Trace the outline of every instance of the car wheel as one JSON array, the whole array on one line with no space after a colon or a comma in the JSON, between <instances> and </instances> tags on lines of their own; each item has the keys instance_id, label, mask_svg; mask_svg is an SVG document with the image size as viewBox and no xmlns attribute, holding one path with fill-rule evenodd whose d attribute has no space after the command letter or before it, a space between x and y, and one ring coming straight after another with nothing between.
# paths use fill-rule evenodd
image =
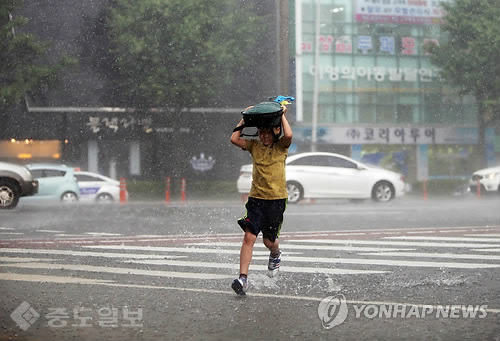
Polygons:
<instances>
[{"instance_id":1,"label":"car wheel","mask_svg":"<svg viewBox=\"0 0 500 341\"><path fill-rule=\"evenodd\" d=\"M114 201L113 196L108 193L103 193L99 195L98 195L96 199L96 202L103 203L110 203Z\"/></svg>"},{"instance_id":2,"label":"car wheel","mask_svg":"<svg viewBox=\"0 0 500 341\"><path fill-rule=\"evenodd\" d=\"M76 193L72 192L66 192L61 195L61 201L66 202L74 202L78 200L78 197Z\"/></svg>"},{"instance_id":3,"label":"car wheel","mask_svg":"<svg viewBox=\"0 0 500 341\"><path fill-rule=\"evenodd\" d=\"M301 185L297 182L293 181L289 181L291 182L287 182L288 200L288 202L293 204L298 202L302 199L303 195L303 189Z\"/></svg>"},{"instance_id":4,"label":"car wheel","mask_svg":"<svg viewBox=\"0 0 500 341\"><path fill-rule=\"evenodd\" d=\"M388 202L394 198L395 194L395 190L392 184L386 181L380 181L374 185L372 192L372 198L374 201L381 202Z\"/></svg>"},{"instance_id":5,"label":"car wheel","mask_svg":"<svg viewBox=\"0 0 500 341\"><path fill-rule=\"evenodd\" d=\"M20 196L17 186L13 183L9 181L4 180L0 180L0 209L11 209L16 207L18 203Z\"/></svg>"}]
</instances>

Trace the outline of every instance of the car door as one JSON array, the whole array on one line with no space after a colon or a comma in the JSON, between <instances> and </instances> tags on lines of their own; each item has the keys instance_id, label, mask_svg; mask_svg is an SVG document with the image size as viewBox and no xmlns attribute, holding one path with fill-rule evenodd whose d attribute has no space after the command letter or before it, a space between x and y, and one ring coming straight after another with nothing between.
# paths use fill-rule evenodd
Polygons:
<instances>
[{"instance_id":1,"label":"car door","mask_svg":"<svg viewBox=\"0 0 500 341\"><path fill-rule=\"evenodd\" d=\"M333 168L329 166L329 161L328 156L322 155L314 155L310 156L306 156L295 160L289 163L286 168L287 180L298 181L302 186L306 195L312 197L336 197L338 194L338 188L337 184L340 180L336 179L337 174Z\"/></svg>"},{"instance_id":2,"label":"car door","mask_svg":"<svg viewBox=\"0 0 500 341\"><path fill-rule=\"evenodd\" d=\"M80 194L80 199L85 200L91 200L95 199L96 195L105 182L101 179L90 175L84 174L75 174L78 183Z\"/></svg>"},{"instance_id":3,"label":"car door","mask_svg":"<svg viewBox=\"0 0 500 341\"><path fill-rule=\"evenodd\" d=\"M349 198L357 198L366 197L367 193L369 193L369 179L364 175L365 170L363 168L359 168L357 164L347 159L335 156L328 156L328 165L330 169L331 180L331 184L335 186L335 192L338 197Z\"/></svg>"},{"instance_id":4,"label":"car door","mask_svg":"<svg viewBox=\"0 0 500 341\"><path fill-rule=\"evenodd\" d=\"M65 171L53 169L45 168L36 169L30 170L35 178L39 183L39 188L38 193L34 196L35 198L58 199L58 193L60 185L64 182Z\"/></svg>"}]
</instances>

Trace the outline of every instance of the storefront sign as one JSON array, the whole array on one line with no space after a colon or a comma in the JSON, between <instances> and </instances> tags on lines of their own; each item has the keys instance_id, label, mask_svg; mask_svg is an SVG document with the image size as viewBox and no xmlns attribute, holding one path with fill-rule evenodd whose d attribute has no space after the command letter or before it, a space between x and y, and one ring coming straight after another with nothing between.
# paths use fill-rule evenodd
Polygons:
<instances>
[{"instance_id":1,"label":"storefront sign","mask_svg":"<svg viewBox=\"0 0 500 341\"><path fill-rule=\"evenodd\" d=\"M138 127L142 128L146 133L151 129L152 121L151 117L148 117L137 119L131 116L127 117L109 116L89 116L87 121L86 126L91 132L95 134L106 131L109 132L116 133L121 130L132 129L132 130Z\"/></svg>"},{"instance_id":2,"label":"storefront sign","mask_svg":"<svg viewBox=\"0 0 500 341\"><path fill-rule=\"evenodd\" d=\"M376 22L402 24L440 24L445 13L441 5L442 2L448 2L452 0L376 0L356 0L355 18L359 22Z\"/></svg>"},{"instance_id":3,"label":"storefront sign","mask_svg":"<svg viewBox=\"0 0 500 341\"><path fill-rule=\"evenodd\" d=\"M418 42L417 38L409 37L400 37L398 43L398 50L396 47L396 37L392 36L384 36L374 37L365 35L351 36L344 35L335 38L333 35L320 35L319 40L319 52L325 54L329 53L350 54L353 52L353 38L356 42L356 49L363 54L375 53L379 54L394 55L399 54L409 56L417 55L419 53L428 54L423 48L429 44L439 45L439 41L434 38L423 38L423 46L418 46ZM311 41L304 41L301 46L303 53L314 53L314 46Z\"/></svg>"},{"instance_id":4,"label":"storefront sign","mask_svg":"<svg viewBox=\"0 0 500 341\"><path fill-rule=\"evenodd\" d=\"M317 133L318 143L341 144L402 144L406 145L423 144L477 144L478 138L477 128L473 127L448 127L414 126L390 126L375 125L367 126L319 127ZM294 140L299 140L305 142L310 142L311 138L311 127L293 127ZM487 133L488 141L494 138L494 131L488 128Z\"/></svg>"},{"instance_id":5,"label":"storefront sign","mask_svg":"<svg viewBox=\"0 0 500 341\"><path fill-rule=\"evenodd\" d=\"M319 75L320 79L328 79L334 82L340 80L355 80L361 78L368 80L374 80L378 82L388 81L393 82L418 82L431 82L433 78L438 76L437 70L426 68L402 68L380 67L358 67L346 66L342 67L330 65L323 66L320 66ZM309 68L309 74L314 76L316 66L312 65Z\"/></svg>"}]
</instances>

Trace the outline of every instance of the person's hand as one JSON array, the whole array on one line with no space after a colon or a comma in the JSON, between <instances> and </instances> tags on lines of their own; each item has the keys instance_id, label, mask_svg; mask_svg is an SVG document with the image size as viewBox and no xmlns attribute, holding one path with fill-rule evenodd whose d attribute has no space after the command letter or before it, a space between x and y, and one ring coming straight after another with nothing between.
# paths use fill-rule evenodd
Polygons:
<instances>
[{"instance_id":1,"label":"person's hand","mask_svg":"<svg viewBox=\"0 0 500 341\"><path fill-rule=\"evenodd\" d=\"M287 111L287 107L283 105L281 105L282 111L282 115L285 115Z\"/></svg>"}]
</instances>

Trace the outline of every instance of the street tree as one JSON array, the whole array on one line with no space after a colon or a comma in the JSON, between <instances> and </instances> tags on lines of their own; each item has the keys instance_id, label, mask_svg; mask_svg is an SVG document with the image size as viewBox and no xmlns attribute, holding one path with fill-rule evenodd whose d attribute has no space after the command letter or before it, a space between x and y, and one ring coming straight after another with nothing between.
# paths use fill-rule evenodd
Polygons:
<instances>
[{"instance_id":1,"label":"street tree","mask_svg":"<svg viewBox=\"0 0 500 341\"><path fill-rule=\"evenodd\" d=\"M74 60L67 58L55 63L49 63L44 61L49 43L40 41L31 34L23 33L20 29L29 22L25 17L11 15L19 5L16 0L0 1L0 34L2 38L0 41L0 109L2 114L5 114L6 109L22 102L27 94L32 93L39 93L40 88L54 83L57 79L56 75L61 68L68 64L72 64Z\"/></svg>"},{"instance_id":2,"label":"street tree","mask_svg":"<svg viewBox=\"0 0 500 341\"><path fill-rule=\"evenodd\" d=\"M441 27L447 36L446 42L440 45L430 44L425 47L430 54L430 59L440 70L442 78L457 88L460 95L468 94L474 96L477 104L478 142L482 166L486 166L486 152L485 129L495 121L495 113L498 107L500 96L500 27L499 23L500 13L500 0L457 0L450 2L446 2L442 4L446 11L445 22Z\"/></svg>"},{"instance_id":3,"label":"street tree","mask_svg":"<svg viewBox=\"0 0 500 341\"><path fill-rule=\"evenodd\" d=\"M108 35L111 46L112 64L115 75L113 87L115 93L132 106L138 108L159 107L179 113L181 109L193 107L208 103L233 81L245 82L245 76L237 73L251 61L252 52L265 29L267 24L263 17L255 14L255 2L227 0L171 0L167 1L149 0L125 0L114 3L107 20Z\"/></svg>"}]
</instances>

